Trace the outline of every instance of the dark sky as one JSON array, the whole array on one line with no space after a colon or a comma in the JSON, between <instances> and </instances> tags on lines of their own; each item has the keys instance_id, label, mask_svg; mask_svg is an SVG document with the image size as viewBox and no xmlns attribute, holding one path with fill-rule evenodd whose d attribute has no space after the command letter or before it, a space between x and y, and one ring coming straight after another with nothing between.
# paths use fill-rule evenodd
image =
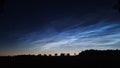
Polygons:
<instances>
[{"instance_id":1,"label":"dark sky","mask_svg":"<svg viewBox=\"0 0 120 68\"><path fill-rule=\"evenodd\" d=\"M119 49L120 47L120 15L117 11L112 8L115 3L116 5L116 0L42 0L6 0L4 6L4 11L1 15L0 20L0 55L5 55L26 54L36 54L40 53L44 54L44 53L48 54L61 53L77 53L83 50L88 49Z\"/></svg>"}]
</instances>

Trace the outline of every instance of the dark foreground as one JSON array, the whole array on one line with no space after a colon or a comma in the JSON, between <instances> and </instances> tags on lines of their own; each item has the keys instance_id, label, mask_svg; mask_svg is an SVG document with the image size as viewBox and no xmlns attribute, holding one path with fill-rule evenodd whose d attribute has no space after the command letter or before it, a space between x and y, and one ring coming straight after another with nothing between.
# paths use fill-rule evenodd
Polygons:
<instances>
[{"instance_id":1,"label":"dark foreground","mask_svg":"<svg viewBox=\"0 0 120 68\"><path fill-rule=\"evenodd\" d=\"M82 52L78 55L74 56L65 55L67 56L63 55L59 56L45 56L37 55L39 56L30 55L26 55L12 56L0 57L0 68L19 68L17 67L24 68L24 67L27 68L31 67L34 68L46 68L44 67L54 68L52 67L59 68L67 67L71 68L70 67L74 68L72 67L77 68L94 68L92 67L97 68L120 68L120 51L118 50L108 50L104 51L92 50L87 50Z\"/></svg>"}]
</instances>

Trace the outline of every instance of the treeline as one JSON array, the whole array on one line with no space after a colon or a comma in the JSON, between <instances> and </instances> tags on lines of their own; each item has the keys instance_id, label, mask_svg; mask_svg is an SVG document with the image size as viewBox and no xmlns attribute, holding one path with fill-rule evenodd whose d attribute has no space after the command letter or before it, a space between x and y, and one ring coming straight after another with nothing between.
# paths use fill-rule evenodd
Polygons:
<instances>
[{"instance_id":1,"label":"treeline","mask_svg":"<svg viewBox=\"0 0 120 68\"><path fill-rule=\"evenodd\" d=\"M24 56L29 57L29 56L34 57L54 57L58 56L58 57L65 56L120 56L120 50L116 49L117 50L99 50L89 49L91 50L86 50L81 52L78 54L74 53L74 55L70 55L70 53L62 53L59 55L56 53L54 55L48 54L50 55L46 54L37 54L39 55L30 54L26 55L26 54L21 55L7 56L0 56L3 57L20 57Z\"/></svg>"},{"instance_id":2,"label":"treeline","mask_svg":"<svg viewBox=\"0 0 120 68\"><path fill-rule=\"evenodd\" d=\"M72 57L69 53L67 54L62 53L59 57L56 52L55 56L47 55L46 54L42 55L41 54L37 55L24 55L10 56L6 56L2 57L1 55L0 59L0 65L3 66L5 67L3 68L9 67L7 68L12 67L16 67L14 68L21 67L51 67L49 68L54 67L80 67L87 68L91 67L102 68L110 67L108 68L114 67L112 68L119 67L120 67L120 50L94 50L90 49L92 50L87 50L83 51L76 55L76 54L73 56Z\"/></svg>"}]
</instances>

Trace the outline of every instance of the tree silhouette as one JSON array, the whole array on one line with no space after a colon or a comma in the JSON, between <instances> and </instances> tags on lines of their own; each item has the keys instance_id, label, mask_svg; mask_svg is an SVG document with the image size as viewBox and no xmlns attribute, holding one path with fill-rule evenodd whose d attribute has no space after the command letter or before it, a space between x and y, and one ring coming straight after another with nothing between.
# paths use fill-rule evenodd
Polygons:
<instances>
[{"instance_id":1,"label":"tree silhouette","mask_svg":"<svg viewBox=\"0 0 120 68\"><path fill-rule=\"evenodd\" d=\"M42 55L45 56L47 56L47 54Z\"/></svg>"},{"instance_id":2,"label":"tree silhouette","mask_svg":"<svg viewBox=\"0 0 120 68\"><path fill-rule=\"evenodd\" d=\"M67 53L66 56L70 56L70 53Z\"/></svg>"},{"instance_id":3,"label":"tree silhouette","mask_svg":"<svg viewBox=\"0 0 120 68\"><path fill-rule=\"evenodd\" d=\"M25 55L11 56L13 57L9 56L0 56L0 66L4 66L4 67L4 68L8 68L9 67L5 67L6 66L10 66L9 68L11 68L13 67L14 68L14 66L17 65L15 68L19 67L17 66L21 66L21 67L22 68L22 66L26 67L36 67L34 66L40 67L44 67L42 66L46 67L49 66L49 68L51 67L55 67L57 66L62 67L66 67L66 66L70 68L72 67L76 67L74 66L81 68L94 68L93 66L97 66L95 68L105 68L109 66L111 66L108 68L112 68L110 67L113 66L113 68L119 68L120 66L120 50L116 49L117 50L96 50L90 49L92 50L87 50L83 51L74 57L70 56L70 54L69 53L65 54L66 53L61 53L61 55L59 57L53 56L52 57L50 53L48 57L45 53L42 57L40 53L38 56L32 55L28 54L30 55ZM57 56L57 53L56 54ZM115 67L116 66L118 67Z\"/></svg>"},{"instance_id":4,"label":"tree silhouette","mask_svg":"<svg viewBox=\"0 0 120 68\"><path fill-rule=\"evenodd\" d=\"M60 56L65 56L64 52L63 54L62 52Z\"/></svg>"},{"instance_id":5,"label":"tree silhouette","mask_svg":"<svg viewBox=\"0 0 120 68\"><path fill-rule=\"evenodd\" d=\"M74 56L76 56L76 53L74 53Z\"/></svg>"},{"instance_id":6,"label":"tree silhouette","mask_svg":"<svg viewBox=\"0 0 120 68\"><path fill-rule=\"evenodd\" d=\"M43 56L40 54L38 54L38 56Z\"/></svg>"},{"instance_id":7,"label":"tree silhouette","mask_svg":"<svg viewBox=\"0 0 120 68\"><path fill-rule=\"evenodd\" d=\"M49 56L52 56L50 53Z\"/></svg>"},{"instance_id":8,"label":"tree silhouette","mask_svg":"<svg viewBox=\"0 0 120 68\"><path fill-rule=\"evenodd\" d=\"M56 54L55 52L55 56L58 56L57 52Z\"/></svg>"}]
</instances>

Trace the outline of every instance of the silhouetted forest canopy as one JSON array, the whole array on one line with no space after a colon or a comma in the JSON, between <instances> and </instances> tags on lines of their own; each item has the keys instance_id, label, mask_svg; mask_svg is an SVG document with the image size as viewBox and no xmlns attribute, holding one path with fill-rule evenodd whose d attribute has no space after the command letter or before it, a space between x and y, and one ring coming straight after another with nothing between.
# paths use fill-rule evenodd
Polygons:
<instances>
[{"instance_id":1,"label":"silhouetted forest canopy","mask_svg":"<svg viewBox=\"0 0 120 68\"><path fill-rule=\"evenodd\" d=\"M106 67L110 66L109 67L113 66L114 67L119 66L120 60L120 50L96 50L90 49L92 50L87 50L83 51L77 55L71 56L69 55L71 54L67 54L61 53L60 57L59 55L58 57L57 52L54 56L43 54L45 55L38 54L40 55L25 55L9 56L1 56L0 59L0 64L4 66L10 66L14 67L18 66L23 67L29 67L33 66L32 67L36 66L41 67L48 67L46 66L53 67L58 67L56 66L65 67L63 66L72 67L90 67L88 66L95 67Z\"/></svg>"},{"instance_id":2,"label":"silhouetted forest canopy","mask_svg":"<svg viewBox=\"0 0 120 68\"><path fill-rule=\"evenodd\" d=\"M57 56L89 56L95 55L94 56L100 55L104 56L102 55L107 55L105 56L109 55L107 56L118 55L116 56L120 55L120 50L118 49L114 50L110 49L108 50L99 50L91 49L89 50L82 51L78 54L74 53L74 55L70 55L70 53L62 53L59 55L56 53L54 55L48 54L50 55L44 54L37 54L39 55L30 54L26 55L26 54L21 55L7 56L3 56L4 57L15 57L26 56L27 57L32 56L36 57L39 56L37 57L44 56L42 57L47 56L49 56L47 57L51 56L55 57L54 56L56 57ZM1 57L2 57L2 56L1 56Z\"/></svg>"}]
</instances>

